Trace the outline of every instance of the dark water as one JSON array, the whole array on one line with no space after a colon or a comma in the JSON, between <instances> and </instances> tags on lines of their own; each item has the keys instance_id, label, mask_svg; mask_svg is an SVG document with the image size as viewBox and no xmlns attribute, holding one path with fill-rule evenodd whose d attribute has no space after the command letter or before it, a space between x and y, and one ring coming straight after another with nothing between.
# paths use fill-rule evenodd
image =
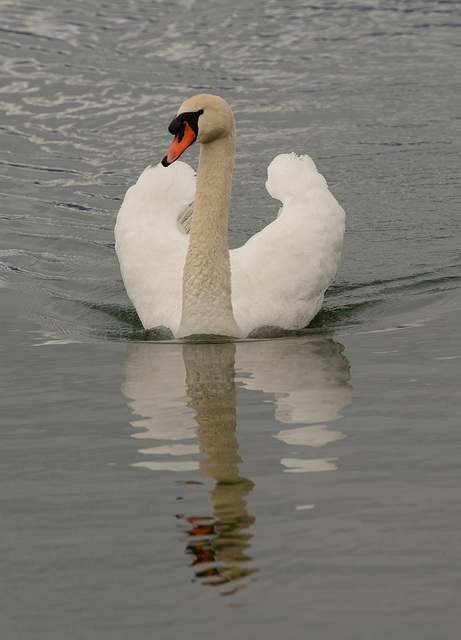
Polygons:
<instances>
[{"instance_id":1,"label":"dark water","mask_svg":"<svg viewBox=\"0 0 461 640\"><path fill-rule=\"evenodd\" d=\"M461 584L460 255L460 2L426 0L377 2L236 2L132 0L124 3L52 0L46 3L1 2L0 308L2 332L1 511L1 638L74 639L266 638L451 640L459 637ZM304 334L268 340L213 344L180 344L144 332L124 293L113 248L113 224L124 192L147 164L159 161L171 141L166 126L185 97L204 91L220 94L230 102L237 120L238 144L230 227L231 246L238 245L276 216L277 205L264 191L265 169L276 153L294 151L311 154L349 216L342 267L320 314Z\"/></svg>"}]
</instances>

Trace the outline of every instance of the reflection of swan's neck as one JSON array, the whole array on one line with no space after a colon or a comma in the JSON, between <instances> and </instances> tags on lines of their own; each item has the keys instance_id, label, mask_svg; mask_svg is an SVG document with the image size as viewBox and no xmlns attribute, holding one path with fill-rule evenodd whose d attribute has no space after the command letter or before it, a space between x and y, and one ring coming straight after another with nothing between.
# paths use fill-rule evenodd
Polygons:
<instances>
[{"instance_id":1,"label":"reflection of swan's neck","mask_svg":"<svg viewBox=\"0 0 461 640\"><path fill-rule=\"evenodd\" d=\"M236 396L234 360L235 356L235 344L229 342L222 344L184 345L183 351L186 373L187 394L190 399L189 406L196 411L197 432L200 442L200 451L208 456L200 461L201 471L218 482L231 483L240 482L238 464L241 460L238 454L238 444L235 433L236 427Z\"/></svg>"},{"instance_id":2,"label":"reflection of swan's neck","mask_svg":"<svg viewBox=\"0 0 461 640\"><path fill-rule=\"evenodd\" d=\"M235 150L235 130L233 126L228 135L202 144L197 175L196 197L191 225L190 241L183 274L182 316L179 331L180 336L203 333L238 336L241 334L234 319L231 300L231 277L228 244L228 217Z\"/></svg>"},{"instance_id":3,"label":"reflection of swan's neck","mask_svg":"<svg viewBox=\"0 0 461 640\"><path fill-rule=\"evenodd\" d=\"M210 541L210 547L214 553L215 560L220 562L219 573L221 577L220 582L242 577L255 570L245 570L239 565L250 558L244 554L252 536L247 530L255 519L247 513L245 499L254 486L252 481L240 476L238 465L241 461L238 451L238 444L236 433L237 416L236 412L235 357L236 348L234 343L229 342L221 344L184 345L183 352L186 371L187 394L190 399L188 405L196 411L195 419L198 425L197 434L200 441L200 451L207 456L200 461L200 468L203 473L216 480L216 484L210 492L210 501L213 505L214 525L214 535Z\"/></svg>"}]
</instances>

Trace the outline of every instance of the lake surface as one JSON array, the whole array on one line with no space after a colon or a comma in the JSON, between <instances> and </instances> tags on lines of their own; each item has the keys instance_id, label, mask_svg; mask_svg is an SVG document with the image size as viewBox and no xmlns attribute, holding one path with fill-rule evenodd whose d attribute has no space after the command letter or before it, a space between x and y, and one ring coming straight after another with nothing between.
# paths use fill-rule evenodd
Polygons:
<instances>
[{"instance_id":1,"label":"lake surface","mask_svg":"<svg viewBox=\"0 0 461 640\"><path fill-rule=\"evenodd\" d=\"M1 83L0 164L0 298L2 366L1 474L1 636L9 640L219 638L309 638L313 640L452 640L459 639L461 582L461 380L460 121L461 2L426 0L291 2L287 1L133 0L126 2L0 2ZM305 332L272 339L200 345L166 340L143 330L125 294L113 247L113 225L124 193L146 166L159 161L171 142L166 128L183 99L202 91L220 94L233 106L238 142L230 221L230 244L236 247L274 218L279 205L264 191L266 167L278 152L310 153L348 215L342 267L319 315ZM196 166L196 149L185 160Z\"/></svg>"}]
</instances>

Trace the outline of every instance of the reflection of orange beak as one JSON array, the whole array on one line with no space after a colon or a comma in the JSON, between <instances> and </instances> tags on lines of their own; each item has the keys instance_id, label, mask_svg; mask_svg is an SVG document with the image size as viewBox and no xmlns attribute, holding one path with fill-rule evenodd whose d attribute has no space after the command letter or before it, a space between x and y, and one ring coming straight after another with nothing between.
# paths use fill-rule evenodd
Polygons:
<instances>
[{"instance_id":1,"label":"reflection of orange beak","mask_svg":"<svg viewBox=\"0 0 461 640\"><path fill-rule=\"evenodd\" d=\"M162 159L163 166L168 166L180 157L185 150L195 141L196 134L190 125L185 120L184 127L179 133L175 135L174 139L166 155Z\"/></svg>"}]
</instances>

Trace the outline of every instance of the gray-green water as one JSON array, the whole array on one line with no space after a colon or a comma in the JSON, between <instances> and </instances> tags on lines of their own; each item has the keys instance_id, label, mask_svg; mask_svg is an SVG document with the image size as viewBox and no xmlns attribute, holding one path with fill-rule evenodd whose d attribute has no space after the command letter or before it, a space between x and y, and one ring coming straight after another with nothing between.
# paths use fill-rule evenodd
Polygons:
<instances>
[{"instance_id":1,"label":"gray-green water","mask_svg":"<svg viewBox=\"0 0 461 640\"><path fill-rule=\"evenodd\" d=\"M450 640L459 638L461 585L460 254L460 2L427 0L296 2L279 1L134 0L124 3L54 0L44 3L0 2L1 87L0 272L2 375L1 453L1 638L90 639L263 638ZM125 295L113 249L113 224L123 194L147 164L158 162L171 140L166 127L183 99L202 90L221 94L235 110L238 144L230 227L231 244L238 245L277 215L277 204L264 192L265 169L275 154L292 150L311 155L349 216L342 266L322 311L305 334L276 339L209 345L159 341L143 331Z\"/></svg>"}]
</instances>

